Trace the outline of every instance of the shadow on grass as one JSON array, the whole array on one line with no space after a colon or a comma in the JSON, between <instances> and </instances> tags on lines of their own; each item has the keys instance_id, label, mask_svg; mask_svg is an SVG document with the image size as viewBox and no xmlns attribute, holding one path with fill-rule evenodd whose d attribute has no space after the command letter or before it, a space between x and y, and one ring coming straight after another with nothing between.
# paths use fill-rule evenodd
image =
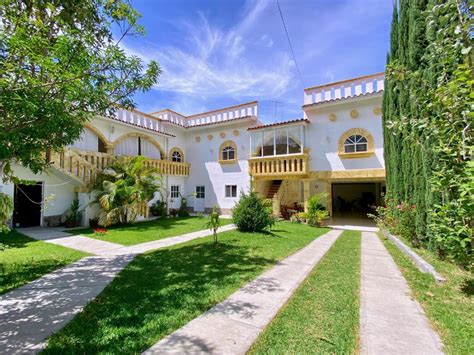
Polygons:
<instances>
[{"instance_id":1,"label":"shadow on grass","mask_svg":"<svg viewBox=\"0 0 474 355\"><path fill-rule=\"evenodd\" d=\"M198 243L178 248L157 251L137 257L99 297L85 308L63 331L51 338L45 353L135 353L143 351L165 336L171 333L227 297L230 292L256 276L266 266L273 264L277 260L256 256L252 247L237 245L231 240L215 244L209 243Z\"/></svg>"},{"instance_id":2,"label":"shadow on grass","mask_svg":"<svg viewBox=\"0 0 474 355\"><path fill-rule=\"evenodd\" d=\"M27 248L29 244L33 243L37 242L36 241L15 231L11 231L8 233L0 233L0 242L6 250L11 249ZM1 253L2 251L0 249L0 256L1 258Z\"/></svg>"},{"instance_id":3,"label":"shadow on grass","mask_svg":"<svg viewBox=\"0 0 474 355\"><path fill-rule=\"evenodd\" d=\"M70 263L70 260L53 259L47 260L35 260L32 257L30 261L26 260L20 263L11 263L7 265L0 264L0 295L39 277L53 271Z\"/></svg>"}]
</instances>

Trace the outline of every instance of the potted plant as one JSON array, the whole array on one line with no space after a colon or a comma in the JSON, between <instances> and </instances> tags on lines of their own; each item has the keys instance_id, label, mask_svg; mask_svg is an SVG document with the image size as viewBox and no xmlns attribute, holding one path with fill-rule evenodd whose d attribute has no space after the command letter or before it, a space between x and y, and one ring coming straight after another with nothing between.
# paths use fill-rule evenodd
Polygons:
<instances>
[{"instance_id":1,"label":"potted plant","mask_svg":"<svg viewBox=\"0 0 474 355\"><path fill-rule=\"evenodd\" d=\"M69 210L66 217L65 224L66 228L71 228L76 227L79 223L82 217L82 212L80 211L80 207L79 200L75 199L70 206Z\"/></svg>"}]
</instances>

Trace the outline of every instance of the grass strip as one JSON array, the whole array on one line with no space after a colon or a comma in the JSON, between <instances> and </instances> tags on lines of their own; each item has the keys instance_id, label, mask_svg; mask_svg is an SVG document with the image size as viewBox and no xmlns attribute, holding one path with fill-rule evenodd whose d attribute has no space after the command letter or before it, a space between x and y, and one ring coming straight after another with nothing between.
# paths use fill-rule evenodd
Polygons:
<instances>
[{"instance_id":1,"label":"grass strip","mask_svg":"<svg viewBox=\"0 0 474 355\"><path fill-rule=\"evenodd\" d=\"M88 237L128 246L151 241L167 238L193 232L208 229L206 226L207 218L203 217L185 217L181 218L162 218L150 221L138 222L131 225L121 226L114 226L107 228L107 234L103 236L97 236L92 228L78 229L66 232L72 233L76 235L80 234ZM233 220L221 218L222 225L231 224Z\"/></svg>"},{"instance_id":2,"label":"grass strip","mask_svg":"<svg viewBox=\"0 0 474 355\"><path fill-rule=\"evenodd\" d=\"M65 354L70 353L137 353L147 349L159 340L176 330L226 298L235 291L276 263L328 231L323 228L315 228L300 224L278 222L270 233L246 233L231 231L220 234L218 245L213 245L211 236L140 255L93 301L64 328L50 339L45 353Z\"/></svg>"},{"instance_id":3,"label":"grass strip","mask_svg":"<svg viewBox=\"0 0 474 355\"><path fill-rule=\"evenodd\" d=\"M357 352L358 344L359 310L360 268L361 243L360 232L350 231L345 231L322 259L284 307L260 336L250 350L249 354L301 354L318 353L345 354Z\"/></svg>"},{"instance_id":4,"label":"grass strip","mask_svg":"<svg viewBox=\"0 0 474 355\"><path fill-rule=\"evenodd\" d=\"M437 284L431 275L420 272L407 256L390 241L379 233L381 239L403 274L407 281L416 299L420 302L426 313L441 337L444 344L444 351L448 354L474 354L474 279L472 274L447 261L441 261L429 250L412 248L446 278L446 282Z\"/></svg>"},{"instance_id":5,"label":"grass strip","mask_svg":"<svg viewBox=\"0 0 474 355\"><path fill-rule=\"evenodd\" d=\"M88 254L78 251L60 246L32 239L15 231L7 233L0 233L0 245L5 249L0 251L0 295L36 279L41 276L80 259Z\"/></svg>"}]
</instances>

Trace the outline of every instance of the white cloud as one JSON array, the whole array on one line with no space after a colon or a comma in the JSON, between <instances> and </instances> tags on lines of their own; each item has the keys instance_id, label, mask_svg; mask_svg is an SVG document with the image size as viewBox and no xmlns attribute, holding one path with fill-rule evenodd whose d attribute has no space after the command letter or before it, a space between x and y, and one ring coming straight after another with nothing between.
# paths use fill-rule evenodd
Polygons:
<instances>
[{"instance_id":1,"label":"white cloud","mask_svg":"<svg viewBox=\"0 0 474 355\"><path fill-rule=\"evenodd\" d=\"M262 44L256 45L257 40L263 41L264 47L273 47L273 40L266 35L254 38L255 26L267 5L269 1L249 2L241 20L230 29L226 30L214 26L204 14L200 13L194 22L181 22L179 26L183 32L183 40L177 41L179 45L159 47L151 43L141 47L123 46L126 51L137 55L146 60L156 59L162 67L163 73L158 84L155 88L159 90L198 96L202 98L223 97L242 99L261 97L278 97L285 93L294 83L294 63L287 52L281 51L264 58L262 66L262 53L256 51L262 51Z\"/></svg>"}]
</instances>

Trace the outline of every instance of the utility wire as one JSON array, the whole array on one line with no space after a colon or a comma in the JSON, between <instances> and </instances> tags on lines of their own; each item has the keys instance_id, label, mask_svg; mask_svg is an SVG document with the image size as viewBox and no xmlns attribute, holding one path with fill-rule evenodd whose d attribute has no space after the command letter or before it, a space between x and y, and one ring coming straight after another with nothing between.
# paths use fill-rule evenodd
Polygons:
<instances>
[{"instance_id":1,"label":"utility wire","mask_svg":"<svg viewBox=\"0 0 474 355\"><path fill-rule=\"evenodd\" d=\"M297 69L299 76L300 79L303 86L303 87L307 87L306 86L302 77L302 75L297 62L296 58L291 41L289 35L286 25L281 8L279 2L279 0L276 0L277 4L280 15L284 29L288 42L292 55L294 59L295 65Z\"/></svg>"}]
</instances>

